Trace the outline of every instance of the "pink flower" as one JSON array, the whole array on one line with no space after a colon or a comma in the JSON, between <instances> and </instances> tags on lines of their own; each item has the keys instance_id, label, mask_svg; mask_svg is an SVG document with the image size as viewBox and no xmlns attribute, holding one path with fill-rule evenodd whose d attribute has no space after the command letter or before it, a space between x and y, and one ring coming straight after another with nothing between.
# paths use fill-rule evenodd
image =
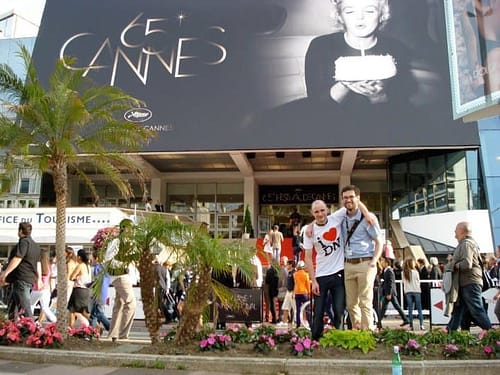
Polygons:
<instances>
[{"instance_id":1,"label":"pink flower","mask_svg":"<svg viewBox=\"0 0 500 375\"><path fill-rule=\"evenodd\" d=\"M305 338L303 341L303 345L305 349L310 349L311 347L311 340L309 338Z\"/></svg>"},{"instance_id":2,"label":"pink flower","mask_svg":"<svg viewBox=\"0 0 500 375\"><path fill-rule=\"evenodd\" d=\"M493 353L493 348L490 346L488 345L484 347L484 350L485 354L489 355Z\"/></svg>"},{"instance_id":3,"label":"pink flower","mask_svg":"<svg viewBox=\"0 0 500 375\"><path fill-rule=\"evenodd\" d=\"M204 349L205 348L207 347L208 343L207 339L202 339L200 342L200 348Z\"/></svg>"},{"instance_id":4,"label":"pink flower","mask_svg":"<svg viewBox=\"0 0 500 375\"><path fill-rule=\"evenodd\" d=\"M210 345L214 345L216 341L214 337L210 336L207 340L207 343Z\"/></svg>"},{"instance_id":5,"label":"pink flower","mask_svg":"<svg viewBox=\"0 0 500 375\"><path fill-rule=\"evenodd\" d=\"M410 349L418 350L421 347L415 339L409 339L407 343L407 348Z\"/></svg>"},{"instance_id":6,"label":"pink flower","mask_svg":"<svg viewBox=\"0 0 500 375\"><path fill-rule=\"evenodd\" d=\"M302 343L298 343L296 344L295 344L294 348L297 353L301 353L304 349L304 345L303 347Z\"/></svg>"}]
</instances>

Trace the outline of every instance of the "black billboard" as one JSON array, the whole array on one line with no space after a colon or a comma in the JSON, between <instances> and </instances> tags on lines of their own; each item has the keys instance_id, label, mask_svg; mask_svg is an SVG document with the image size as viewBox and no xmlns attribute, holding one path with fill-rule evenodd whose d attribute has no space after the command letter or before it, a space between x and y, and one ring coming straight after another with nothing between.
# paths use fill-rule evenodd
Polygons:
<instances>
[{"instance_id":1,"label":"black billboard","mask_svg":"<svg viewBox=\"0 0 500 375\"><path fill-rule=\"evenodd\" d=\"M127 120L138 122L157 131L157 136L144 151L184 151L370 147L437 147L479 145L476 127L453 121L451 105L443 3L439 0L420 1L406 0L391 1L388 9L382 0L165 0L47 0L34 55L35 63L43 77L48 77L57 58L73 55L82 73L100 84L116 85L146 102L146 108L132 108L123 114ZM342 17L351 16L350 6L368 20L362 25L356 23L356 38L347 37L341 29L335 10L340 2ZM364 40L371 41L366 46L357 45ZM378 17L373 25L373 14Z\"/></svg>"}]
</instances>

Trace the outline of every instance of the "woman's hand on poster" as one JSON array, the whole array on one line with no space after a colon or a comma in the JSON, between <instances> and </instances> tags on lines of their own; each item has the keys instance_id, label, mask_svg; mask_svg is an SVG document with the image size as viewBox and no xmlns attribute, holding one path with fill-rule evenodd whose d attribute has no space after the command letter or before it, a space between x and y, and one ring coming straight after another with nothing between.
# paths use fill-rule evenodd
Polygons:
<instances>
[{"instance_id":1,"label":"woman's hand on poster","mask_svg":"<svg viewBox=\"0 0 500 375\"><path fill-rule=\"evenodd\" d=\"M383 80L366 80L362 81L342 81L342 84L350 90L360 95L366 96L370 101L372 103L382 103L387 101L387 97L385 91L385 85Z\"/></svg>"}]
</instances>

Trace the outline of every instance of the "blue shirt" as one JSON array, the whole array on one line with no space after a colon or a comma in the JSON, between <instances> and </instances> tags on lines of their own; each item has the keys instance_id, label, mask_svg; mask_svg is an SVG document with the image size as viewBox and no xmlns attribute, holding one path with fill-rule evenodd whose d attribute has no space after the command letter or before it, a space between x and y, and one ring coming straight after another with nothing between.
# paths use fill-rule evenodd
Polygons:
<instances>
[{"instance_id":1,"label":"blue shirt","mask_svg":"<svg viewBox=\"0 0 500 375\"><path fill-rule=\"evenodd\" d=\"M351 258L372 257L375 250L375 245L374 240L381 235L380 227L378 221L375 217L375 223L371 226L364 218L361 220L361 211L358 209L356 213L353 217L346 216L342 224L342 232L343 238L347 240L348 236L348 231L356 222L360 220L359 224L346 244L346 249L348 245L353 254L349 254L346 250L346 258Z\"/></svg>"}]
</instances>

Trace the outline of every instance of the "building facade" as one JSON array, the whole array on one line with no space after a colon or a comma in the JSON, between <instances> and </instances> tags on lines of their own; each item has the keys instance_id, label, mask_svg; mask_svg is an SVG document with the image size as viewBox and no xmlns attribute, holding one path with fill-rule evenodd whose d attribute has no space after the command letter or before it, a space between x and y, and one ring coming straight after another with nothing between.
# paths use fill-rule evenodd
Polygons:
<instances>
[{"instance_id":1,"label":"building facade","mask_svg":"<svg viewBox=\"0 0 500 375\"><path fill-rule=\"evenodd\" d=\"M344 105L334 105L324 98L321 82L331 80L336 71L332 56L354 53L335 38L341 31L330 16L331 2L218 0L193 2L152 0L145 2L106 1L106 6L96 1L73 4L60 0L48 0L34 51L35 65L42 76L48 76L55 58L68 55L77 57L83 73L100 84L116 85L147 102L144 108L132 108L122 116L157 131L155 139L137 155L150 179L147 193L167 211L209 223L211 232L226 238L241 238L244 208L249 205L256 235L262 236L271 224L279 224L284 234L289 234L289 216L295 207L306 223L310 218L309 206L314 199L323 199L334 208L339 207L339 190L348 183L361 187L361 198L378 217L390 236L392 220L399 220L410 244L421 245L427 253L445 254L455 245L452 226L473 214L482 239L481 249L494 249L491 228L496 226L487 211L495 184L484 168L485 156L477 124L465 124L452 118L443 3L437 0L424 2L398 1L391 4L391 18L379 36L380 45L370 55L390 55L396 60L397 75L387 83L397 95L387 94L387 100L381 106L356 97ZM100 207L143 207L142 192L137 191L135 199L125 201L107 181L96 175ZM81 182L72 178L70 200L72 206L93 206L93 198ZM41 178L39 205L54 205L50 179ZM314 44L332 39L332 51L324 55L315 53ZM418 224L421 217L440 219L438 227ZM325 66L327 79L315 77ZM499 121L496 117L490 127L497 130Z\"/></svg>"}]
</instances>

